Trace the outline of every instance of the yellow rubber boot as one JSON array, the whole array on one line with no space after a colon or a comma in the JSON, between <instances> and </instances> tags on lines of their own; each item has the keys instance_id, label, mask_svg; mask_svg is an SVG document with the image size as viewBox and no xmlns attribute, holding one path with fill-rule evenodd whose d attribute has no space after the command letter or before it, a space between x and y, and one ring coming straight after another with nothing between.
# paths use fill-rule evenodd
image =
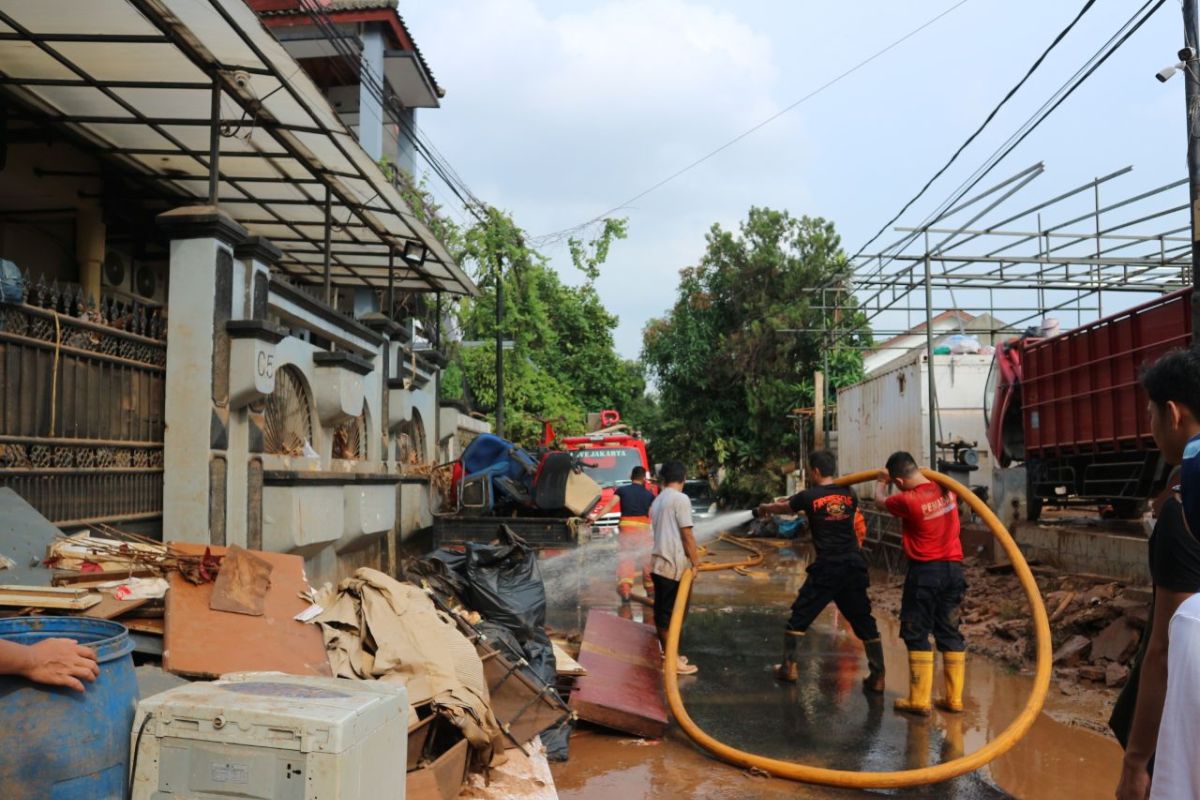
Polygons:
<instances>
[{"instance_id":1,"label":"yellow rubber boot","mask_svg":"<svg viewBox=\"0 0 1200 800\"><path fill-rule=\"evenodd\" d=\"M960 713L963 709L963 695L965 676L965 652L942 652L945 687L945 696L937 702L938 709L952 713Z\"/></svg>"},{"instance_id":2,"label":"yellow rubber boot","mask_svg":"<svg viewBox=\"0 0 1200 800\"><path fill-rule=\"evenodd\" d=\"M924 716L929 716L931 712L931 699L934 664L934 655L932 651L909 651L910 677L909 698L899 698L895 700L894 707L898 711Z\"/></svg>"}]
</instances>

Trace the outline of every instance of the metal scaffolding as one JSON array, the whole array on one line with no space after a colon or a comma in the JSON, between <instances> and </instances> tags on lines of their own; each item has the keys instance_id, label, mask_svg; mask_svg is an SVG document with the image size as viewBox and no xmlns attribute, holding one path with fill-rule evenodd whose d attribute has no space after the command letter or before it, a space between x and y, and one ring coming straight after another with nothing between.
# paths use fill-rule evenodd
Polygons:
<instances>
[{"instance_id":1,"label":"metal scaffolding","mask_svg":"<svg viewBox=\"0 0 1200 800\"><path fill-rule=\"evenodd\" d=\"M853 262L853 285L845 295L853 301L820 306L827 312L858 309L873 328L878 328L886 315L906 314L909 326L876 334L914 333L912 313L921 311L927 356L933 358L935 304L950 309L1009 315L992 335L1017 331L1049 314L1074 313L1076 325L1105 315L1105 294L1124 294L1118 306L1110 301L1109 314L1130 306L1128 293L1162 294L1192 285L1192 254L1187 178L1120 195L1133 169L1130 165L1037 202L1021 201L1046 168L1039 162L1014 174L916 226L895 227L899 238L875 253L859 255ZM930 368L930 454L936 454L936 389ZM842 340L855 332L836 330L820 332Z\"/></svg>"}]
</instances>

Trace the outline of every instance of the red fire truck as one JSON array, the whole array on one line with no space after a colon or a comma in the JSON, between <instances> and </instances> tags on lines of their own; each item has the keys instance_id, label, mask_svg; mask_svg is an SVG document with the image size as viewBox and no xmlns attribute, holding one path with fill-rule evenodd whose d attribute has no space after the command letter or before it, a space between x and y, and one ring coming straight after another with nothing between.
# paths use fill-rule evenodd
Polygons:
<instances>
[{"instance_id":1,"label":"red fire truck","mask_svg":"<svg viewBox=\"0 0 1200 800\"><path fill-rule=\"evenodd\" d=\"M613 495L619 486L629 483L632 469L638 466L645 468L648 474L652 472L648 458L645 443L640 434L621 423L620 414L614 410L606 410L599 413L597 430L582 436L566 437L560 441L561 448L568 451L579 451L585 453L583 461L587 467L587 474L602 487L603 495L597 508L602 507ZM592 524L592 535L616 535L620 518L619 504ZM656 486L648 484L651 491L657 492Z\"/></svg>"}]
</instances>

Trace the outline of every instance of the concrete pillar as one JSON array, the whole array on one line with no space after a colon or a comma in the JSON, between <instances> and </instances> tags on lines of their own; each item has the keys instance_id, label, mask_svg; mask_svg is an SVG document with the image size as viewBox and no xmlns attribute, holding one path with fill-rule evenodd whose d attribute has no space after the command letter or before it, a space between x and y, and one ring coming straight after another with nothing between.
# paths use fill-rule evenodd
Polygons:
<instances>
[{"instance_id":1,"label":"concrete pillar","mask_svg":"<svg viewBox=\"0 0 1200 800\"><path fill-rule=\"evenodd\" d=\"M383 135L384 113L381 99L376 95L377 87L382 87L384 82L384 34L381 25L370 23L364 26L361 36L362 44L362 79L360 83L358 138L362 147L377 162L383 154Z\"/></svg>"},{"instance_id":2,"label":"concrete pillar","mask_svg":"<svg viewBox=\"0 0 1200 800\"><path fill-rule=\"evenodd\" d=\"M228 483L226 497L226 535L228 543L248 548L252 541L261 546L261 508L251 508L252 503L261 506L262 495L261 484L251 488L254 461L261 463L263 440L261 429L251 420L251 407L244 406L228 410ZM234 247L235 262L232 319L266 323L270 270L281 258L281 251L267 240L254 235Z\"/></svg>"},{"instance_id":3,"label":"concrete pillar","mask_svg":"<svg viewBox=\"0 0 1200 800\"><path fill-rule=\"evenodd\" d=\"M85 298L92 298L98 303L101 296L101 270L105 254L106 238L106 227L100 205L94 201L82 201L78 209L76 219L76 256L79 273L79 278Z\"/></svg>"},{"instance_id":4,"label":"concrete pillar","mask_svg":"<svg viewBox=\"0 0 1200 800\"><path fill-rule=\"evenodd\" d=\"M402 121L398 131L396 161L397 166L415 179L416 161L416 147L412 137L417 125L416 109L403 108L399 113Z\"/></svg>"},{"instance_id":5,"label":"concrete pillar","mask_svg":"<svg viewBox=\"0 0 1200 800\"><path fill-rule=\"evenodd\" d=\"M164 535L171 540L224 545L227 541L229 419L228 400L228 368L229 340L224 327L233 314L235 267L233 247L246 239L246 231L227 214L214 206L183 207L159 215L158 222L170 240L168 339L165 397L164 480Z\"/></svg>"}]
</instances>

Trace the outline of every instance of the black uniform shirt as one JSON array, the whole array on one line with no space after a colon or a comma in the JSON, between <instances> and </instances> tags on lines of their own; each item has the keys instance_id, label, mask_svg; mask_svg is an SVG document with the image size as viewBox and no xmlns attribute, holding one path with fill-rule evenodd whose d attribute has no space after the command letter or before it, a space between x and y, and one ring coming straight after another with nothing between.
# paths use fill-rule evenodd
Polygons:
<instances>
[{"instance_id":1,"label":"black uniform shirt","mask_svg":"<svg viewBox=\"0 0 1200 800\"><path fill-rule=\"evenodd\" d=\"M807 518L813 542L818 558L834 557L860 552L855 529L855 517L858 507L857 497L852 490L832 484L813 487L800 492L789 499L789 506L795 513L804 512Z\"/></svg>"}]
</instances>

